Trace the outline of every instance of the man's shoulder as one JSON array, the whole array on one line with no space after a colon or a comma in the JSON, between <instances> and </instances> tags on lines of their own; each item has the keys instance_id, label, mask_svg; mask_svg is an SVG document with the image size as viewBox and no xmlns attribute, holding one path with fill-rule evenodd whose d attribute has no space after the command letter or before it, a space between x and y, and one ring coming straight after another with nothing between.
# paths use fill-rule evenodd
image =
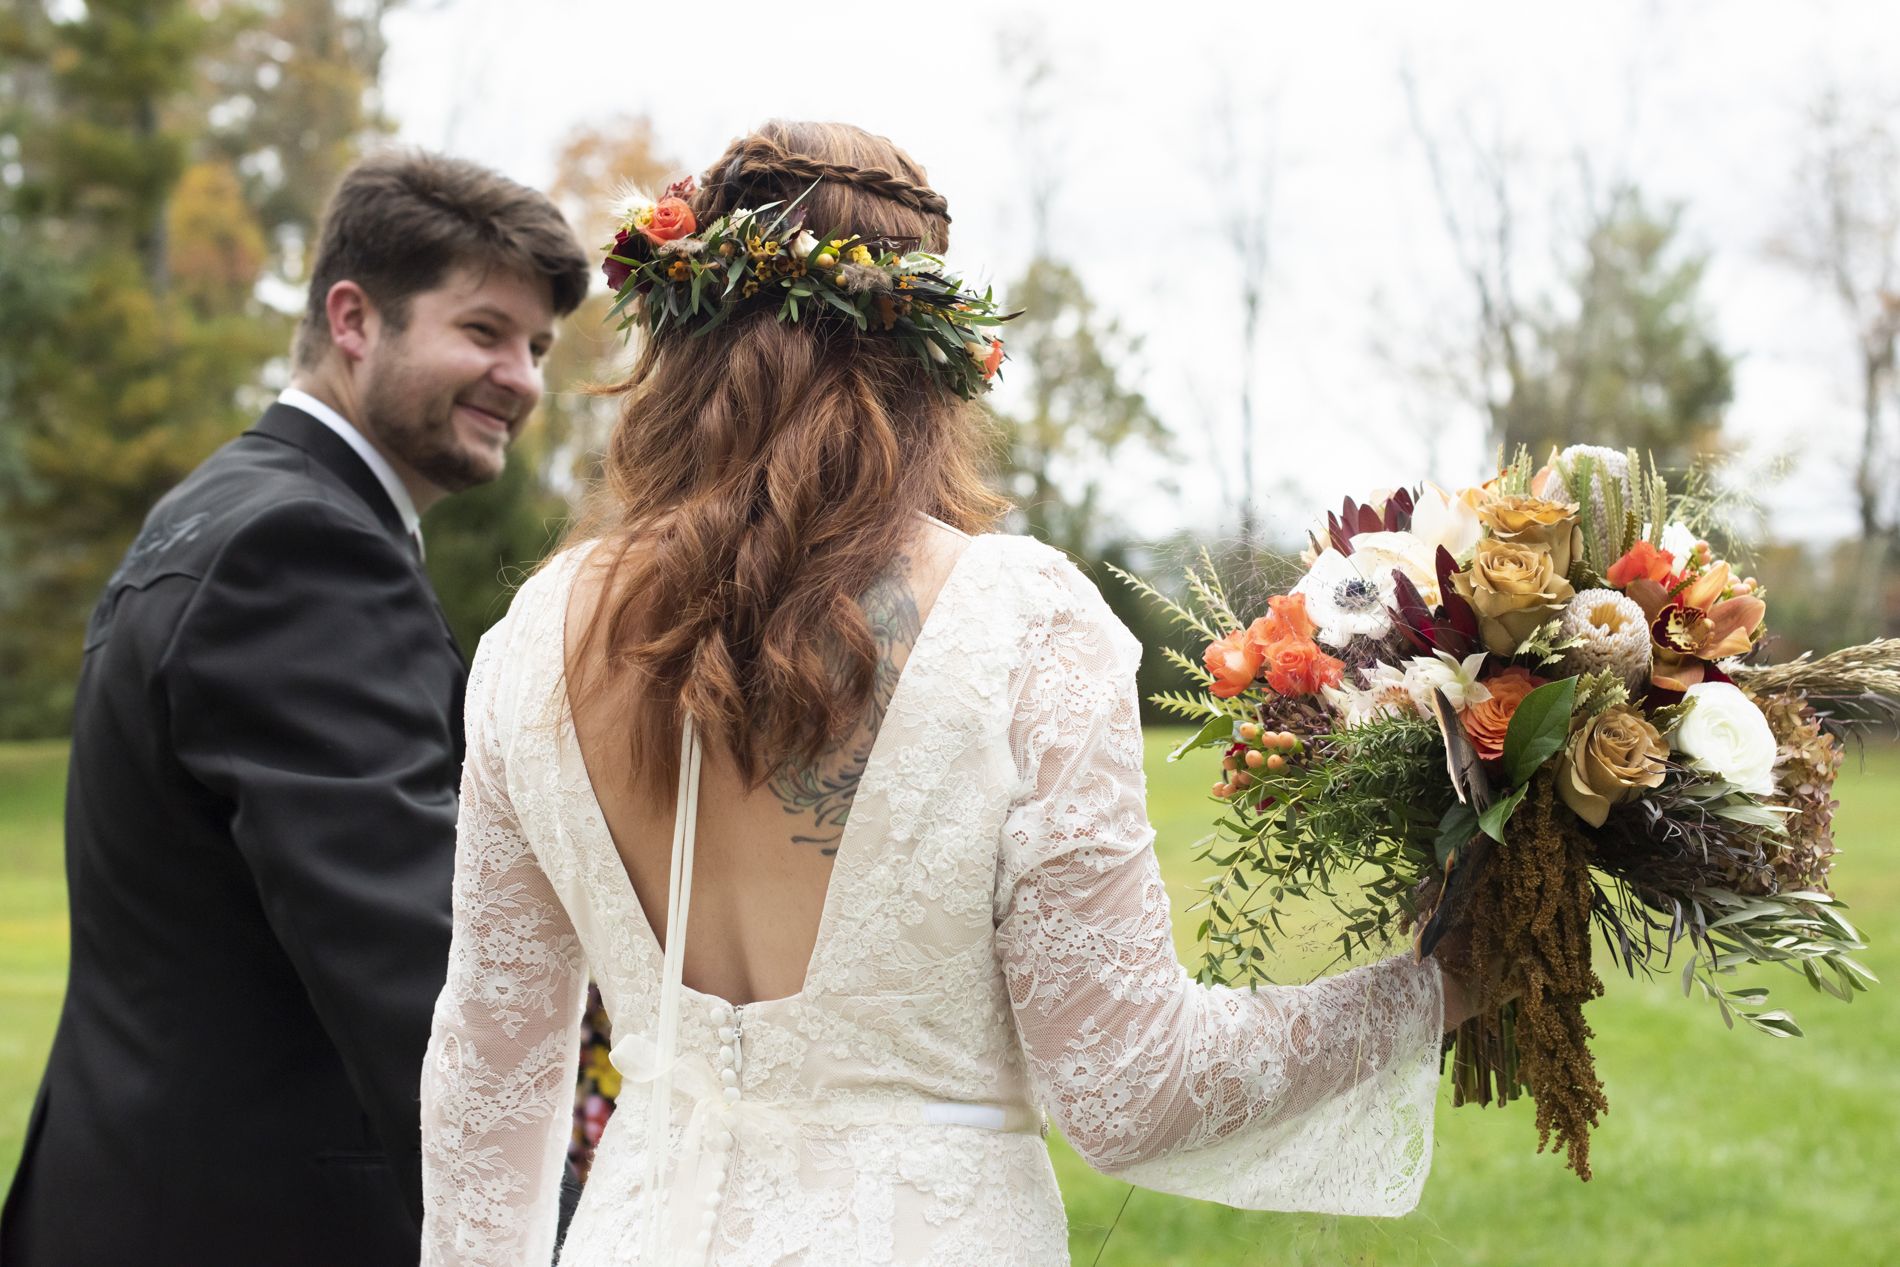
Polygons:
<instances>
[{"instance_id":1,"label":"man's shoulder","mask_svg":"<svg viewBox=\"0 0 1900 1267\"><path fill-rule=\"evenodd\" d=\"M376 514L335 475L300 449L264 435L246 433L225 444L155 505L108 587L145 584L161 576L205 577L234 539L266 535L274 523L294 523L308 532L387 535Z\"/></svg>"}]
</instances>

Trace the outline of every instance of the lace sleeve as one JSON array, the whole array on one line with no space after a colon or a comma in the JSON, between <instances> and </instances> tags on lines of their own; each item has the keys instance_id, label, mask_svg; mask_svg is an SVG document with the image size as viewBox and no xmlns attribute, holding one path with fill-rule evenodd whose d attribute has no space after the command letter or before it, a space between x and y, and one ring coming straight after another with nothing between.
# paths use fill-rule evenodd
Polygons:
<instances>
[{"instance_id":1,"label":"lace sleeve","mask_svg":"<svg viewBox=\"0 0 1900 1267\"><path fill-rule=\"evenodd\" d=\"M544 1263L552 1259L587 973L575 928L521 831L507 788L496 706L496 679L508 670L504 621L484 639L471 674L468 702L468 744L461 799L453 899L453 932L446 984L437 1002L421 1091L425 1215L422 1262L435 1265Z\"/></svg>"},{"instance_id":2,"label":"lace sleeve","mask_svg":"<svg viewBox=\"0 0 1900 1267\"><path fill-rule=\"evenodd\" d=\"M1248 1208L1397 1216L1415 1207L1429 1164L1442 1012L1437 966L1395 958L1310 985L1241 991L1200 986L1175 959L1168 901L1147 827L1134 673L1140 651L1080 575L1062 578L1065 596L1038 630L1016 683L1011 743L1022 783L1003 843L998 936L1023 1046L1037 1094L1071 1143L1093 1167L1144 1186Z\"/></svg>"}]
</instances>

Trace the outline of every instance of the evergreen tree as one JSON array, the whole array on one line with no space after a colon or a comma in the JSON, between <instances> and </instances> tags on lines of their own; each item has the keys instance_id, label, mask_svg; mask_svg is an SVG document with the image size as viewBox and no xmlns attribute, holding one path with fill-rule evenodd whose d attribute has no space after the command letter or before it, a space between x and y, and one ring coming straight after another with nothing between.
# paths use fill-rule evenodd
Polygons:
<instances>
[{"instance_id":1,"label":"evergreen tree","mask_svg":"<svg viewBox=\"0 0 1900 1267\"><path fill-rule=\"evenodd\" d=\"M76 19L54 22L37 0L9 0L0 29L7 70L0 80L0 147L17 155L0 210L0 284L34 316L0 336L0 391L15 477L0 483L0 548L7 550L7 583L0 587L0 737L58 734L66 729L87 614L151 505L218 446L250 424L264 400L260 372L287 347L291 321L253 297L263 271L296 274L298 241L271 231L294 220L291 210L259 214L288 183L268 173L297 172L309 188L329 188L363 125L361 64L341 48L316 56L349 109L275 110L276 94L299 81L257 66L235 81L230 70L262 48L275 65L285 43L268 32L293 15L334 14L333 0L286 0L268 21L247 9L210 10L184 0L93 0ZM241 118L253 121L242 142L219 136L216 122ZM303 197L300 223L314 223L316 196ZM280 156L293 150L316 157L285 165Z\"/></svg>"},{"instance_id":2,"label":"evergreen tree","mask_svg":"<svg viewBox=\"0 0 1900 1267\"><path fill-rule=\"evenodd\" d=\"M1584 237L1582 262L1569 279L1572 303L1529 320L1531 352L1513 371L1510 395L1497 406L1507 453L1523 443L1539 461L1553 448L1582 443L1653 451L1660 466L1682 470L1718 445L1723 410L1733 397L1733 359L1721 349L1699 296L1707 259L1679 249L1680 211L1651 212L1636 189L1627 187L1614 195Z\"/></svg>"},{"instance_id":3,"label":"evergreen tree","mask_svg":"<svg viewBox=\"0 0 1900 1267\"><path fill-rule=\"evenodd\" d=\"M1114 530L1114 517L1100 502L1102 471L1133 441L1165 455L1173 440L1142 394L1121 382L1121 365L1139 348L1136 342L1122 337L1115 323L1100 324L1080 277L1066 264L1039 256L1009 293L1008 309L1023 313L1000 331L1009 357L1003 372L1024 386L1024 407L1016 413L998 412L1000 465L1005 490L1019 506L1027 532L1077 557L1088 557Z\"/></svg>"}]
</instances>

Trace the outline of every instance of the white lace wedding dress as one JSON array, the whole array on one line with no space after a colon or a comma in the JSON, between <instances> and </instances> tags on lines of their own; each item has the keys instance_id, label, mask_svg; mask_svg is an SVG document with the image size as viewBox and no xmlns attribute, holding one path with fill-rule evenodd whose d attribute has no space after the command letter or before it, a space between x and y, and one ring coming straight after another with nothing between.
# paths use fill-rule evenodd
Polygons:
<instances>
[{"instance_id":1,"label":"white lace wedding dress","mask_svg":"<svg viewBox=\"0 0 1900 1267\"><path fill-rule=\"evenodd\" d=\"M540 572L482 643L471 676L451 962L422 1081L427 1264L547 1264L553 1249L586 980L598 979L629 1082L605 1134L560 1260L576 1267L635 1262L970 1267L1067 1263L1067 1225L1043 1138L1045 1115L1095 1168L1146 1187L1253 1208L1396 1216L1414 1207L1428 1169L1442 1010L1438 968L1396 958L1309 986L1242 992L1200 987L1178 963L1146 813L1134 674L1140 649L1088 582L1056 553L1024 537L976 537L946 582L904 668L840 842L812 960L798 995L736 1007L687 989L679 1018L661 1201L649 1209L645 1079L652 1079L663 957L604 824L570 728L562 678L563 626L574 554ZM650 1213L667 1248L654 1259L640 1254Z\"/></svg>"}]
</instances>

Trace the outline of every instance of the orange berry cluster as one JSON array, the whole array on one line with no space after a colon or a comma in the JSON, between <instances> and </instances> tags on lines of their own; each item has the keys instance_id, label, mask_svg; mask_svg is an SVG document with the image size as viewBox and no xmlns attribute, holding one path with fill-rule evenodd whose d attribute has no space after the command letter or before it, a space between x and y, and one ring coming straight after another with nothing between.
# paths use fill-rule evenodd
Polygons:
<instances>
[{"instance_id":1,"label":"orange berry cluster","mask_svg":"<svg viewBox=\"0 0 1900 1267\"><path fill-rule=\"evenodd\" d=\"M1215 797L1226 799L1254 784L1256 780L1253 772L1264 768L1270 772L1278 772L1287 766L1287 754L1296 754L1302 746L1298 737L1288 731L1264 732L1254 723L1243 723L1238 729L1238 738L1248 746L1244 754L1231 754L1223 759L1222 765L1226 775L1225 781L1214 783L1211 790Z\"/></svg>"}]
</instances>

